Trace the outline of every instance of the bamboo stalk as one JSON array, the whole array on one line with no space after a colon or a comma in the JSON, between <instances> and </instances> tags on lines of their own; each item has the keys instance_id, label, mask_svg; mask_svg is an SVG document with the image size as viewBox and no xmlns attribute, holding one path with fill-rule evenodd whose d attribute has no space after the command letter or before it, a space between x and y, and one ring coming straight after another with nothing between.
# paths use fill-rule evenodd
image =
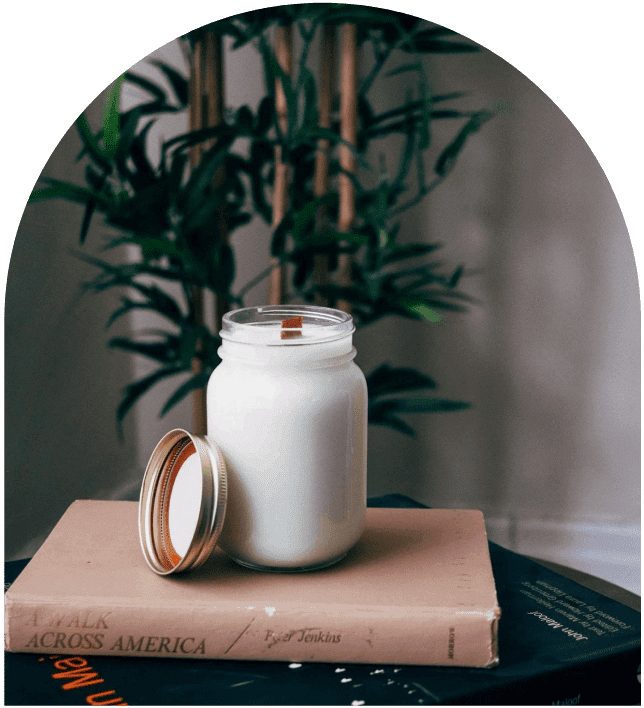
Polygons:
<instances>
[{"instance_id":1,"label":"bamboo stalk","mask_svg":"<svg viewBox=\"0 0 644 708\"><path fill-rule=\"evenodd\" d=\"M194 43L193 58L189 80L189 127L191 131L201 128L203 121L202 80L202 42L199 40ZM197 434L203 434L206 418L206 412L205 391L197 389L191 392L192 427ZM195 313L195 319L202 321L204 316L204 302L202 289L194 285L189 288L190 309ZM202 146L198 144L190 148L190 159L193 170L201 160ZM199 374L203 369L202 361L196 355L191 361L191 371L193 375Z\"/></svg>"},{"instance_id":2,"label":"bamboo stalk","mask_svg":"<svg viewBox=\"0 0 644 708\"><path fill-rule=\"evenodd\" d=\"M286 213L288 204L288 184L289 172L288 165L282 161L282 151L280 146L275 147L275 169L274 186L272 200L272 228L276 229ZM292 25L286 25L277 27L275 39L275 53L276 59L286 74L291 75L293 58L292 41ZM282 304L285 291L285 268L278 258L272 258L269 263L274 267L270 274L268 302L273 305ZM276 108L280 129L283 134L288 130L288 113L286 97L281 81L277 79L276 84Z\"/></svg>"},{"instance_id":3,"label":"bamboo stalk","mask_svg":"<svg viewBox=\"0 0 644 708\"><path fill-rule=\"evenodd\" d=\"M189 79L188 92L189 90L189 129L192 131L199 129L202 125L203 121L203 102L201 97L202 75L202 44L201 40L197 40L193 46L192 62ZM193 169L198 165L201 154L201 145L197 144L190 148L190 157Z\"/></svg>"},{"instance_id":4,"label":"bamboo stalk","mask_svg":"<svg viewBox=\"0 0 644 708\"><path fill-rule=\"evenodd\" d=\"M209 30L205 37L204 70L205 116L205 123L203 127L214 127L223 123L224 119L224 74L222 37ZM217 333L221 328L223 315L230 309L230 303L216 295L214 306L214 322ZM219 208L216 215L216 232L223 243L227 242L228 232L225 209ZM218 187L223 184L225 177L225 169L222 165L213 176L213 186Z\"/></svg>"},{"instance_id":5,"label":"bamboo stalk","mask_svg":"<svg viewBox=\"0 0 644 708\"><path fill-rule=\"evenodd\" d=\"M204 36L195 42L189 85L189 126L191 131L207 127L214 127L223 121L224 106L223 57L221 38L212 32L207 32ZM192 390L191 401L194 433L201 436L207 433L206 399L206 387ZM197 286L191 286L189 294L190 302L197 325L206 326L206 315L203 289ZM219 332L222 317L230 304L215 296L215 327ZM224 212L220 211L216 217L216 232L219 238L225 241L227 237L227 231ZM197 166L205 149L211 147L213 143L203 146L197 145L190 149L190 157L193 168ZM193 375L203 372L203 361L196 355L192 360L191 370ZM213 179L213 186L221 185L225 176L221 168ZM199 352L203 346L202 341L197 341L195 351Z\"/></svg>"},{"instance_id":6,"label":"bamboo stalk","mask_svg":"<svg viewBox=\"0 0 644 708\"><path fill-rule=\"evenodd\" d=\"M357 55L356 28L354 24L347 23L342 26L341 64L340 97L340 127L343 140L355 146L357 131ZM339 202L338 231L347 233L351 230L355 217L355 188L348 174L355 173L355 159L352 150L344 145L340 145L339 156L341 171L339 178ZM349 254L341 254L338 267L338 281L340 285L347 286L351 284L351 260ZM340 300L336 306L349 313L352 307L348 301Z\"/></svg>"},{"instance_id":7,"label":"bamboo stalk","mask_svg":"<svg viewBox=\"0 0 644 708\"><path fill-rule=\"evenodd\" d=\"M324 25L323 30L321 48L320 91L318 107L318 123L321 128L331 128L331 116L334 92L336 40L336 30L334 25ZM317 198L323 196L329 191L329 153L330 141L322 138L318 143L318 149L316 153L314 185L314 193ZM329 259L327 254L317 254L314 258L314 281L317 286L324 285L328 282ZM325 231L328 225L327 210L325 205L321 205L316 215L316 232L321 233ZM322 306L328 306L328 299L317 293L315 299L316 304Z\"/></svg>"}]
</instances>

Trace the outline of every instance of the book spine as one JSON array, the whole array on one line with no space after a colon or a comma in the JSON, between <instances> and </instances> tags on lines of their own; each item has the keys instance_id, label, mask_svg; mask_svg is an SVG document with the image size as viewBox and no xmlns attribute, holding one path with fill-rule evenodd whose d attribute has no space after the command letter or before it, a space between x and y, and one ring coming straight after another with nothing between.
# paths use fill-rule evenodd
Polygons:
<instances>
[{"instance_id":1,"label":"book spine","mask_svg":"<svg viewBox=\"0 0 644 708\"><path fill-rule=\"evenodd\" d=\"M88 607L21 600L7 596L5 611L5 640L8 651L66 654L136 656L167 658L203 658L290 661L377 663L483 667L497 663L495 612L463 613L396 608L368 609L350 606L327 605L310 608L239 607L230 605L203 607L166 608L114 606Z\"/></svg>"}]
</instances>

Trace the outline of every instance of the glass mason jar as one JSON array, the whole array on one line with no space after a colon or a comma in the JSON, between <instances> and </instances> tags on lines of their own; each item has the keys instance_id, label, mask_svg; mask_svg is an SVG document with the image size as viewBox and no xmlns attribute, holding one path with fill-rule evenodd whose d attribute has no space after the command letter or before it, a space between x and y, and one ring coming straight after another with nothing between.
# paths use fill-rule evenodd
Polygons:
<instances>
[{"instance_id":1,"label":"glass mason jar","mask_svg":"<svg viewBox=\"0 0 644 708\"><path fill-rule=\"evenodd\" d=\"M224 526L218 543L237 563L257 569L283 572L311 570L329 565L343 557L362 533L366 504L367 393L365 377L353 361L356 351L352 344L353 322L349 314L326 307L278 305L235 310L224 315L219 353L222 361L210 378L207 394L208 437L218 445L225 459L228 475L229 495ZM284 329L283 320L301 317L301 326L285 323L292 329Z\"/></svg>"}]
</instances>

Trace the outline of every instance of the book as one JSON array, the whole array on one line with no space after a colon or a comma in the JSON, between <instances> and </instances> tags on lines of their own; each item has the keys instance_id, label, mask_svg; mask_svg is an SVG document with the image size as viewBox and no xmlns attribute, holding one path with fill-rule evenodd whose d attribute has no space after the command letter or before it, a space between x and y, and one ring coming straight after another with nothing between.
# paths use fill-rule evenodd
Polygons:
<instances>
[{"instance_id":1,"label":"book","mask_svg":"<svg viewBox=\"0 0 644 708\"><path fill-rule=\"evenodd\" d=\"M55 654L5 653L5 705L355 705L422 705L444 704L467 705L641 705L641 687L638 679L640 659L640 614L635 610L491 542L489 548L503 617L499 625L499 665L493 669L371 664L237 661L172 659L157 661L133 657L75 655L77 669L57 662L71 657ZM544 616L558 607L572 615L578 615L529 588L527 582L572 605L566 596L577 599L594 619L584 619L604 634L589 631L587 640L577 640L532 613L541 609ZM400 494L369 499L370 506L423 507L420 503ZM28 561L14 561L5 564L5 588L18 576ZM640 599L624 591L612 594L630 599ZM554 606L549 608L524 593L527 592ZM601 627L595 620L607 624L612 631Z\"/></svg>"},{"instance_id":2,"label":"book","mask_svg":"<svg viewBox=\"0 0 644 708\"><path fill-rule=\"evenodd\" d=\"M262 573L237 565L222 551L216 550L202 567L182 575L164 577L151 572L143 558L138 535L138 506L134 501L74 501L5 597L5 647L10 651L144 656L149 658L248 659L263 661L381 663L490 667L498 663L497 638L499 611L482 512L472 510L368 508L363 535L343 560L332 566L309 573Z\"/></svg>"}]
</instances>

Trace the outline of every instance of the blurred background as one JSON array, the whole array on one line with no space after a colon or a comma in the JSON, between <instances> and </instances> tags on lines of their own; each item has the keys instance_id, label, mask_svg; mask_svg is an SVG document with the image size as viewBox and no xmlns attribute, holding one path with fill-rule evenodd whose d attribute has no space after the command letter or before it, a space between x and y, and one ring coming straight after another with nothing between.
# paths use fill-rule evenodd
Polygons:
<instances>
[{"instance_id":1,"label":"blurred background","mask_svg":"<svg viewBox=\"0 0 644 708\"><path fill-rule=\"evenodd\" d=\"M477 53L424 57L433 93L468 90L472 108L490 104L505 109L469 141L448 179L403 219L402 231L415 241L442 242L441 260L468 267L460 288L478 300L466 313L447 313L441 325L390 317L359 330L355 340L361 367L367 371L382 362L417 368L438 381L440 395L472 403L467 411L414 416L415 439L376 425L369 429L369 496L399 492L436 507L478 508L485 512L490 538L511 549L586 571L639 593L640 481L640 348L638 280L631 245L618 203L599 164L575 128L544 93L500 57L483 48ZM149 326L139 313L122 319L107 333L104 326L115 307L115 294L81 294L81 286L96 274L92 267L69 254L77 247L83 208L58 200L27 207L17 235L9 269L5 306L6 346L6 559L32 556L71 501L78 498L136 499L147 459L158 439L170 428L192 426L188 400L159 420L158 413L173 389L164 383L143 398L126 418L122 442L117 436L114 414L125 386L150 370L140 358L106 348L107 338ZM256 106L264 85L258 56L248 47L225 62L227 106ZM269 231L254 221L233 235L238 256L236 283L244 284L264 267L269 256ZM56 179L81 182L84 167L75 161L82 145L73 127L55 149L42 174ZM135 72L163 83L164 76L149 61L156 58L185 72L185 58L177 40L162 47L134 67ZM185 117L166 118L149 140L171 137L188 129ZM88 107L87 118L94 127L101 125L103 95ZM106 228L96 219L86 240L98 250ZM266 302L265 283L250 291L246 305ZM381 96L406 89L402 79L377 86ZM136 88L125 86L122 101L129 106L142 99Z\"/></svg>"}]
</instances>

